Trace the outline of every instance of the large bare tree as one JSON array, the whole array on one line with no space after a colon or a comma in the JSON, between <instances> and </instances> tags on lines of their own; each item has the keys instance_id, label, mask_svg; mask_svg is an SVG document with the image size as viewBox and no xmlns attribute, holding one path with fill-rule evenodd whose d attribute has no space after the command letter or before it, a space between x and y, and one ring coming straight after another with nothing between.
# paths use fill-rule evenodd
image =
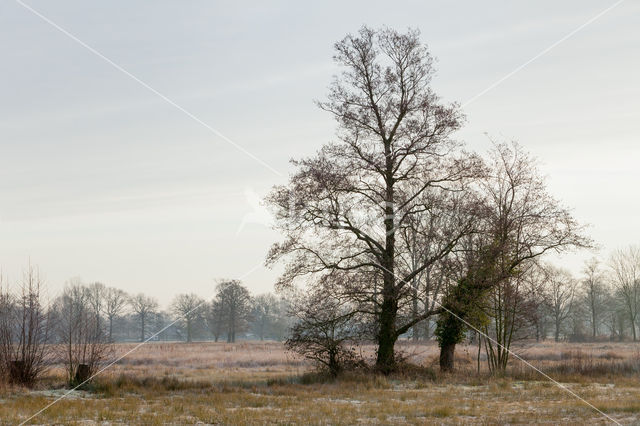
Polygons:
<instances>
[{"instance_id":1,"label":"large bare tree","mask_svg":"<svg viewBox=\"0 0 640 426\"><path fill-rule=\"evenodd\" d=\"M324 146L315 156L294 162L298 169L288 185L276 187L268 198L277 218L277 228L285 235L285 240L273 246L267 258L268 265L286 259L286 268L278 283L282 287L292 286L297 278L305 276L309 285L317 287L323 285L336 296L351 298L358 310L374 317L377 346L377 368L386 373L395 367L394 345L399 336L433 313L421 312L419 316L399 317L399 311L412 303L413 292L409 284L432 264L447 254L468 230L467 224L456 223L451 207L458 208L463 200L446 194L463 188L464 180L476 172L477 161L460 153L450 135L461 126L463 119L456 105L444 104L430 87L433 71L433 60L424 44L420 43L418 31L411 30L403 34L390 29L374 30L364 27L355 35L349 35L335 45L334 61L344 70L333 82L326 102L318 103L321 108L333 115L338 124L338 141ZM419 231L438 236L429 254L415 257L414 262L399 262L400 257L409 255L404 239L398 237L402 229L412 226ZM449 227L437 229L427 226L432 215L441 215Z\"/></svg>"}]
</instances>

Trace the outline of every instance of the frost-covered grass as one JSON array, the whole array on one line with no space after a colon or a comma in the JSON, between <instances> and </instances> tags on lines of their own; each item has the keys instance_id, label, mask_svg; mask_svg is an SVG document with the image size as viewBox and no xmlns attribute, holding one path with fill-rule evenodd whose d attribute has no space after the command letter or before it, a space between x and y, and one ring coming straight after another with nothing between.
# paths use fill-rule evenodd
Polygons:
<instances>
[{"instance_id":1,"label":"frost-covered grass","mask_svg":"<svg viewBox=\"0 0 640 426\"><path fill-rule=\"evenodd\" d=\"M121 424L185 424L201 422L212 424L336 424L371 423L394 424L405 423L450 424L559 423L590 424L607 423L605 418L563 390L515 365L505 377L488 377L484 370L477 376L474 346L459 348L459 372L443 376L430 367L438 350L432 345L402 345L410 360L424 365L389 377L351 372L335 380L322 375L308 373L311 366L284 351L280 343L249 342L230 345L219 343L155 343L146 345L96 379L90 386L53 405L32 422L39 424L76 424L80 420ZM637 362L635 345L612 343L578 345L547 343L519 349L524 354L533 354L531 361L548 370L555 369L556 376L575 392L622 423L638 423L640 419L640 374L605 372L603 367L594 374L578 376L568 367L588 363L584 359L616 365ZM0 418L3 424L16 424L64 393L62 369L54 368L36 390L0 387ZM129 349L131 345L119 345L120 354Z\"/></svg>"}]
</instances>

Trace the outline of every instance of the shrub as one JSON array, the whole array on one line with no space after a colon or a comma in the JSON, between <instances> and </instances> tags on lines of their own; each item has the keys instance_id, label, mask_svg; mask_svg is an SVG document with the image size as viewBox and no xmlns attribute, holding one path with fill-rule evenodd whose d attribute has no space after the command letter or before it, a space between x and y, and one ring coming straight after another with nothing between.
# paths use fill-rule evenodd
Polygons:
<instances>
[{"instance_id":1,"label":"shrub","mask_svg":"<svg viewBox=\"0 0 640 426\"><path fill-rule=\"evenodd\" d=\"M7 290L1 288L2 281L0 276L0 371L4 379L12 383L30 386L45 372L50 356L50 319L42 299L41 288L42 283L37 270L30 266L25 273L20 291L17 295L13 295Z\"/></svg>"},{"instance_id":2,"label":"shrub","mask_svg":"<svg viewBox=\"0 0 640 426\"><path fill-rule=\"evenodd\" d=\"M292 328L290 337L285 343L286 347L325 368L334 376L348 366L354 366L359 364L356 354L354 342L357 341L357 332L352 320L356 314L330 297L319 297L319 295L311 295L300 300L294 304L295 313L299 320Z\"/></svg>"}]
</instances>

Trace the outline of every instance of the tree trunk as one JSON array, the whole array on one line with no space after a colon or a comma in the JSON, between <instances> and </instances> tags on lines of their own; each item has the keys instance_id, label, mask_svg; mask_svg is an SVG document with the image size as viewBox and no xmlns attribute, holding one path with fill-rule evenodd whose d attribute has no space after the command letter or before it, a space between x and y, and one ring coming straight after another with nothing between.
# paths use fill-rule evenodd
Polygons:
<instances>
[{"instance_id":1,"label":"tree trunk","mask_svg":"<svg viewBox=\"0 0 640 426\"><path fill-rule=\"evenodd\" d=\"M456 344L454 343L448 343L441 346L440 354L439 363L441 371L445 372L449 372L453 371L455 366L454 361L455 350Z\"/></svg>"},{"instance_id":2,"label":"tree trunk","mask_svg":"<svg viewBox=\"0 0 640 426\"><path fill-rule=\"evenodd\" d=\"M412 310L413 318L418 317L419 313L418 310L418 298L417 279L413 278L411 282L412 288L412 298L413 296ZM415 342L419 340L420 336L420 327L423 326L419 323L416 323L412 328L412 340ZM415 270L415 261L413 267Z\"/></svg>"},{"instance_id":3,"label":"tree trunk","mask_svg":"<svg viewBox=\"0 0 640 426\"><path fill-rule=\"evenodd\" d=\"M141 318L141 337L140 341L143 342L145 338L145 319L143 315Z\"/></svg>"},{"instance_id":4,"label":"tree trunk","mask_svg":"<svg viewBox=\"0 0 640 426\"><path fill-rule=\"evenodd\" d=\"M394 346L397 338L395 326L397 311L395 300L390 296L386 296L381 307L380 317L379 315L380 327L378 337L378 345L376 365L377 369L384 374L392 372L395 367Z\"/></svg>"},{"instance_id":5,"label":"tree trunk","mask_svg":"<svg viewBox=\"0 0 640 426\"><path fill-rule=\"evenodd\" d=\"M592 320L592 337L594 342L597 336L597 321L596 308L594 303L591 304ZM592 300L594 299L592 296Z\"/></svg>"},{"instance_id":6,"label":"tree trunk","mask_svg":"<svg viewBox=\"0 0 640 426\"><path fill-rule=\"evenodd\" d=\"M90 375L90 369L88 364L87 364L82 363L78 365L75 375L74 380L75 378L75 383L79 385L79 384L83 383L89 379Z\"/></svg>"},{"instance_id":7,"label":"tree trunk","mask_svg":"<svg viewBox=\"0 0 640 426\"><path fill-rule=\"evenodd\" d=\"M482 337L478 332L477 334L478 342L477 361L477 373L479 376L480 372L480 361L481 355L482 341Z\"/></svg>"},{"instance_id":8,"label":"tree trunk","mask_svg":"<svg viewBox=\"0 0 640 426\"><path fill-rule=\"evenodd\" d=\"M397 339L396 328L396 318L398 309L395 282L395 216L393 178L393 162L391 154L391 140L384 140L384 146L386 161L386 184L384 225L386 234L384 256L382 263L384 268L383 275L383 301L379 317L378 349L377 353L376 368L384 374L392 372L395 367L394 346Z\"/></svg>"}]
</instances>

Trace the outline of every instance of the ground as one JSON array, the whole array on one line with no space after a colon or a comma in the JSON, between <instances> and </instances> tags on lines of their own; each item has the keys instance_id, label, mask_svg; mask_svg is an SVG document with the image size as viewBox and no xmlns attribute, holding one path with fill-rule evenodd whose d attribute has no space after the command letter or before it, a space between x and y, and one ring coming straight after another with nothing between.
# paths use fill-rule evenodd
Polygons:
<instances>
[{"instance_id":1,"label":"ground","mask_svg":"<svg viewBox=\"0 0 640 426\"><path fill-rule=\"evenodd\" d=\"M458 350L458 372L446 375L439 374L435 365L437 349L433 344L412 344L404 341L400 347L412 363L422 365L388 377L361 373L349 373L337 379L311 373L312 366L284 350L281 343L244 342L235 344L217 343L149 343L135 351L99 376L84 390L75 391L46 409L31 420L31 424L190 424L194 423L215 424L496 424L540 423L599 424L612 423L605 416L557 385L550 382L515 359L508 373L502 377L489 377L482 364L477 373L476 346L461 346ZM623 424L640 424L640 345L607 342L577 345L549 343L523 345L516 349L520 354L610 417ZM0 418L3 424L16 424L24 421L66 393L61 367L53 367L35 390L6 386L0 389ZM121 344L115 348L119 355L133 349L133 344ZM365 356L372 348L364 348Z\"/></svg>"}]
</instances>

